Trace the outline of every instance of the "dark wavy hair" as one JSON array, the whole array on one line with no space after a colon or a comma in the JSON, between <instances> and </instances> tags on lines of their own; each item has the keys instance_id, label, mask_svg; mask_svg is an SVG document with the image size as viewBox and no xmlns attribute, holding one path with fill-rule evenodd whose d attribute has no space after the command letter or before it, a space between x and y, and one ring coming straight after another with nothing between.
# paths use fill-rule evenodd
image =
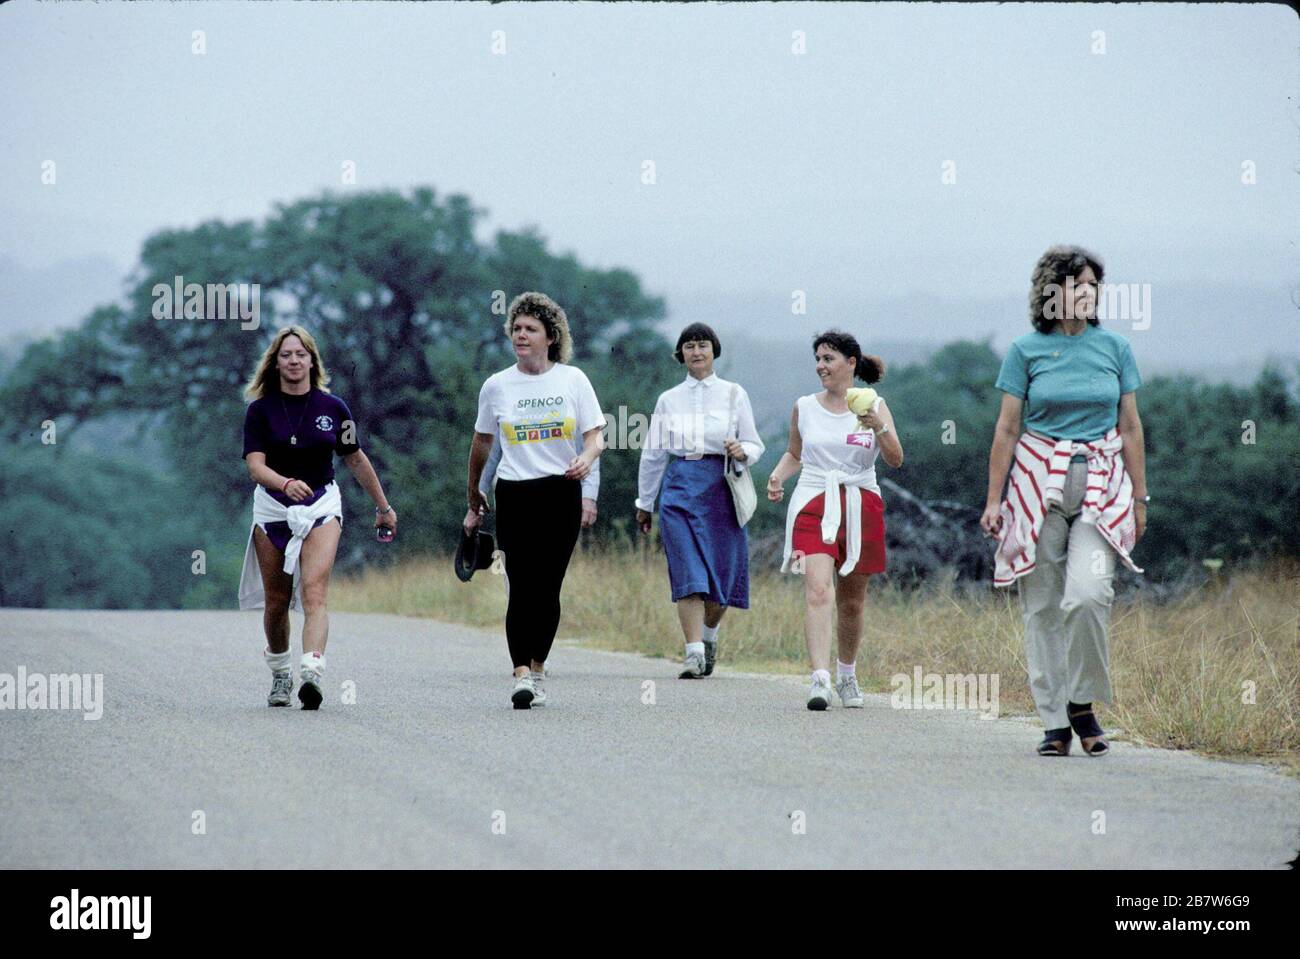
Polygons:
<instances>
[{"instance_id":1,"label":"dark wavy hair","mask_svg":"<svg viewBox=\"0 0 1300 959\"><path fill-rule=\"evenodd\" d=\"M1067 245L1056 245L1049 248L1039 259L1033 272L1029 297L1029 312L1032 326L1041 333L1051 333L1060 319L1047 317L1047 305L1053 298L1055 290L1062 289L1069 278L1077 278L1084 268L1089 266L1094 270L1099 286L1104 276L1104 264L1099 256L1079 246ZM1099 325L1095 312L1086 322L1095 326Z\"/></svg>"},{"instance_id":2,"label":"dark wavy hair","mask_svg":"<svg viewBox=\"0 0 1300 959\"><path fill-rule=\"evenodd\" d=\"M820 346L826 345L845 356L856 360L855 377L869 384L877 382L882 379L885 373L884 360L877 356L863 354L856 338L847 332L836 329L831 329L814 336L812 347L814 356Z\"/></svg>"},{"instance_id":3,"label":"dark wavy hair","mask_svg":"<svg viewBox=\"0 0 1300 959\"><path fill-rule=\"evenodd\" d=\"M682 351L683 344L692 341L707 340L711 341L713 348L713 356L716 360L721 354L722 347L719 338L712 328L703 323L696 322L688 325L680 333L673 354L677 361L684 365L684 357Z\"/></svg>"}]
</instances>

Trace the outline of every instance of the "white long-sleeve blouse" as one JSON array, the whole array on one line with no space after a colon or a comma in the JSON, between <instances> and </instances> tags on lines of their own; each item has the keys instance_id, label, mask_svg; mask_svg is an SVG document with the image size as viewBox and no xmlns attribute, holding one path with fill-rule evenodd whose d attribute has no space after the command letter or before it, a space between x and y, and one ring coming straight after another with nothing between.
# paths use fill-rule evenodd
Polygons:
<instances>
[{"instance_id":1,"label":"white long-sleeve blouse","mask_svg":"<svg viewBox=\"0 0 1300 959\"><path fill-rule=\"evenodd\" d=\"M750 469L766 449L757 431L749 398L743 387L712 374L701 380L688 374L684 382L662 393L658 399L642 450L636 508L653 512L663 475L672 456L696 460L707 454L725 454L724 440L733 437L738 439L747 456L745 467Z\"/></svg>"}]
</instances>

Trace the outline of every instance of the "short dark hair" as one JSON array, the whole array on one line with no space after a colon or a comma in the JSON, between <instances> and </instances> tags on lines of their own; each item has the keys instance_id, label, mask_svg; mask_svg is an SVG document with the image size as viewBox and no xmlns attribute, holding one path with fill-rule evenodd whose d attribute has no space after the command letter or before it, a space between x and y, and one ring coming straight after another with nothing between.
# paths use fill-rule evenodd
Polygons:
<instances>
[{"instance_id":1,"label":"short dark hair","mask_svg":"<svg viewBox=\"0 0 1300 959\"><path fill-rule=\"evenodd\" d=\"M820 346L827 345L846 357L855 359L855 376L869 384L877 382L883 378L885 371L884 360L877 356L863 354L856 338L846 332L836 328L814 335L812 348L815 355Z\"/></svg>"},{"instance_id":2,"label":"short dark hair","mask_svg":"<svg viewBox=\"0 0 1300 959\"><path fill-rule=\"evenodd\" d=\"M693 341L708 340L712 343L714 360L720 356L722 347L719 338L712 328L703 323L696 322L688 325L680 333L673 354L677 361L684 365L685 360L682 351L683 344Z\"/></svg>"},{"instance_id":3,"label":"short dark hair","mask_svg":"<svg viewBox=\"0 0 1300 959\"><path fill-rule=\"evenodd\" d=\"M1049 248L1039 259L1032 274L1029 308L1031 322L1035 329L1042 333L1051 333L1059 319L1047 317L1047 305L1055 297L1052 288L1063 288L1067 278L1075 278L1087 267L1092 267L1099 285L1104 278L1104 266L1099 256L1079 246L1067 245L1057 245ZM1099 325L1096 313L1086 321L1092 325Z\"/></svg>"}]
</instances>

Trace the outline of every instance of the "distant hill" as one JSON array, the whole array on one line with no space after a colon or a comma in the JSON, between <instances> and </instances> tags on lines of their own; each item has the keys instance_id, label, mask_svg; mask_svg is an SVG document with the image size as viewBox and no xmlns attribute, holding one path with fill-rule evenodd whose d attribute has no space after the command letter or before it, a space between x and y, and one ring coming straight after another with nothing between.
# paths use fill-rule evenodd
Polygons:
<instances>
[{"instance_id":1,"label":"distant hill","mask_svg":"<svg viewBox=\"0 0 1300 959\"><path fill-rule=\"evenodd\" d=\"M88 256L56 261L37 268L28 268L9 257L0 258L0 340L18 333L40 338L56 330L77 327L96 306L120 300L127 270L105 257Z\"/></svg>"}]
</instances>

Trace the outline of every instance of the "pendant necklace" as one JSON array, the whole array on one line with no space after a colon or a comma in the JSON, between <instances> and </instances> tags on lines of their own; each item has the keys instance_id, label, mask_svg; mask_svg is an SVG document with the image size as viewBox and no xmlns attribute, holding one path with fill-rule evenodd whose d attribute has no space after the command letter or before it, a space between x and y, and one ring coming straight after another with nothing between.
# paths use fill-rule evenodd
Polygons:
<instances>
[{"instance_id":1,"label":"pendant necklace","mask_svg":"<svg viewBox=\"0 0 1300 959\"><path fill-rule=\"evenodd\" d=\"M291 429L291 434L290 441L291 445L297 445L296 431L301 424L310 402L304 404L303 410L300 414L297 421ZM282 406L285 414L286 424L289 420L289 416L286 403L285 404L282 392L280 396ZM310 393L310 389L307 395L309 400Z\"/></svg>"}]
</instances>

